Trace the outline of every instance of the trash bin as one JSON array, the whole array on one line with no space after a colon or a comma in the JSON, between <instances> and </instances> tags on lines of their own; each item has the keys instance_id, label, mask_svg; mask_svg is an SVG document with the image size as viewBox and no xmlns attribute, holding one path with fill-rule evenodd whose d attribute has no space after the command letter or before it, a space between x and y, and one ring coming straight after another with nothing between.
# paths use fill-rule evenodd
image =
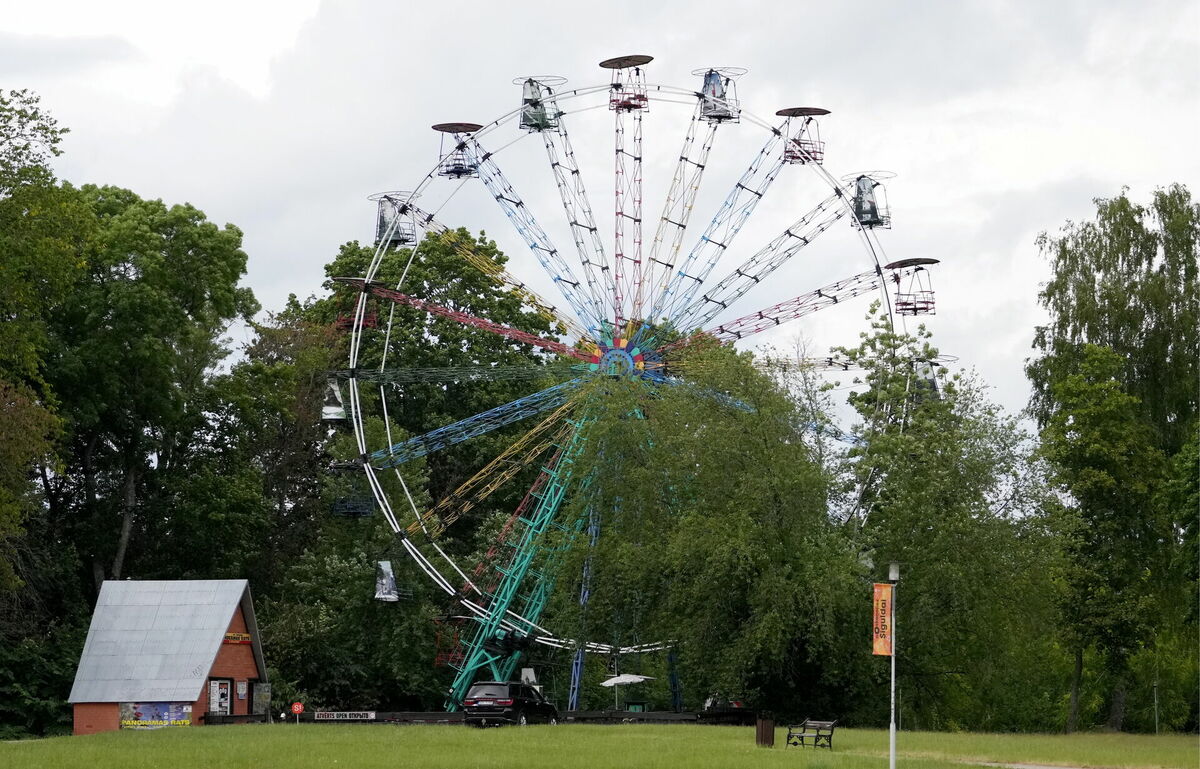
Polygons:
<instances>
[{"instance_id":1,"label":"trash bin","mask_svg":"<svg viewBox=\"0 0 1200 769\"><path fill-rule=\"evenodd\" d=\"M771 717L767 715L759 715L756 719L756 744L761 747L773 748L775 741L775 720Z\"/></svg>"}]
</instances>

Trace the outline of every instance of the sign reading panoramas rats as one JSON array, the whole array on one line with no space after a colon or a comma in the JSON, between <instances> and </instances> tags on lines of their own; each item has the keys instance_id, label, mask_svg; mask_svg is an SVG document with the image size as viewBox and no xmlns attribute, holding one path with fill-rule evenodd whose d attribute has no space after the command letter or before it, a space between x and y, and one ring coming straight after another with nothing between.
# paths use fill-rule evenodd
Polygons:
<instances>
[{"instance_id":1,"label":"sign reading panoramas rats","mask_svg":"<svg viewBox=\"0 0 1200 769\"><path fill-rule=\"evenodd\" d=\"M169 727L191 726L192 703L119 703L120 729L155 729Z\"/></svg>"}]
</instances>

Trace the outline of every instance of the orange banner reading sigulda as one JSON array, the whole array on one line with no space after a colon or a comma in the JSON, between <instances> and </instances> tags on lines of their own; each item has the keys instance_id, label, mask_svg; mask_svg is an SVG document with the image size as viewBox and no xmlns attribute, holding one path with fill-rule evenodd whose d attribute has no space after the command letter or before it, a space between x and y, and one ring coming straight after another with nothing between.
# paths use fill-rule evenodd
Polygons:
<instances>
[{"instance_id":1,"label":"orange banner reading sigulda","mask_svg":"<svg viewBox=\"0 0 1200 769\"><path fill-rule=\"evenodd\" d=\"M893 585L885 583L875 583L874 588L873 615L873 655L891 656L893 644L892 623L892 610Z\"/></svg>"}]
</instances>

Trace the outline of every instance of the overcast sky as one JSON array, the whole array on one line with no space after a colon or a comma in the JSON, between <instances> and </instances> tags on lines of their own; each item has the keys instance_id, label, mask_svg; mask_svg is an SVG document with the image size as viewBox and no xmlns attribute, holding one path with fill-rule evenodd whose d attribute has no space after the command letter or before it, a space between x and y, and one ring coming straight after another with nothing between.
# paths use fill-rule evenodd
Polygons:
<instances>
[{"instance_id":1,"label":"overcast sky","mask_svg":"<svg viewBox=\"0 0 1200 769\"><path fill-rule=\"evenodd\" d=\"M599 60L639 52L657 57L646 69L649 81L697 89L696 67L747 66L738 94L747 110L766 117L785 106L821 106L833 111L820 125L828 144L826 167L836 175L881 168L898 174L888 187L895 227L879 235L889 258L936 257L937 316L927 319L936 345L985 377L1000 404L1016 412L1028 397L1022 367L1039 314L1035 294L1048 272L1034 245L1036 234L1091 215L1093 197L1115 195L1126 185L1135 199L1147 200L1154 187L1181 181L1200 193L1200 4L1193 0L1125 2L824 2L655 3L477 2L444 3L211 0L204 2L9 3L0 19L0 87L35 89L70 133L56 168L72 183L113 183L168 203L190 201L219 223L232 222L244 230L250 285L266 309L278 309L287 295L317 293L324 266L342 242L372 237L372 191L412 188L435 162L439 143L429 124L451 120L486 122L517 106L516 76L552 72L580 87L608 81ZM745 313L862 270L865 256L842 222L737 307ZM788 225L822 196L812 176L792 166L775 186L715 277ZM497 157L565 254L573 254L554 187L538 147L526 140ZM646 115L646 217L656 219L689 113L666 104ZM764 140L762 131L745 122L721 128L694 221L702 225ZM477 181L443 211L446 223L486 229L514 259L513 270L553 293ZM611 204L611 115L603 109L568 119L598 213ZM865 300L801 320L763 341L785 344L801 333L817 348L854 342L867 304ZM497 146L519 136L511 127Z\"/></svg>"}]
</instances>

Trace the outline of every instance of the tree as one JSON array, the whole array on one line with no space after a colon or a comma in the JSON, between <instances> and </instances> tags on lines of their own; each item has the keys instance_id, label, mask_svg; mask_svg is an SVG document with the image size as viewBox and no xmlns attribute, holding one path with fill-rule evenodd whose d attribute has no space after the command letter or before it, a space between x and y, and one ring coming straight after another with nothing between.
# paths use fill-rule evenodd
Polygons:
<instances>
[{"instance_id":1,"label":"tree","mask_svg":"<svg viewBox=\"0 0 1200 769\"><path fill-rule=\"evenodd\" d=\"M40 108L40 96L26 89L14 90L0 89L0 197L4 196L23 183L48 183L53 180L48 164L50 158L61 154L58 144L69 129L59 127L56 120Z\"/></svg>"},{"instance_id":2,"label":"tree","mask_svg":"<svg viewBox=\"0 0 1200 769\"><path fill-rule=\"evenodd\" d=\"M1075 519L1068 546L1069 562L1063 608L1075 649L1076 661L1069 728L1074 728L1078 713L1078 692L1084 648L1095 643L1113 683L1108 725L1120 730L1124 717L1130 659L1146 641L1151 623L1153 564L1160 558L1157 553L1168 530L1153 512L1152 500L1166 463L1149 427L1138 418L1141 404L1124 390L1119 380L1124 361L1108 348L1084 344L1075 373L1055 381L1049 393L1057 407L1042 430L1043 451L1054 468L1056 480L1070 500L1069 508Z\"/></svg>"},{"instance_id":3,"label":"tree","mask_svg":"<svg viewBox=\"0 0 1200 769\"><path fill-rule=\"evenodd\" d=\"M1200 269L1200 204L1193 203L1189 189L1177 184L1155 192L1149 208L1134 204L1124 193L1113 199L1096 199L1096 220L1077 224L1068 221L1058 238L1042 232L1036 244L1051 261L1052 277L1038 296L1050 316L1049 324L1036 328L1033 346L1040 354L1026 367L1034 391L1030 411L1044 425L1056 407L1052 392L1055 381L1077 370L1083 344L1110 347L1123 361L1117 376L1127 393L1137 399L1140 418L1152 429L1156 445L1172 457L1194 433L1200 399L1200 292L1197 274Z\"/></svg>"},{"instance_id":4,"label":"tree","mask_svg":"<svg viewBox=\"0 0 1200 769\"><path fill-rule=\"evenodd\" d=\"M836 352L862 369L849 398L862 421L850 452L851 506L845 516L847 532L880 580L889 561L902 564L898 608L900 685L906 697L905 721L921 728L1031 729L1058 718L1053 666L1046 663L1056 638L1048 631L1055 613L1051 572L1058 554L1042 509L1046 492L1031 440L1014 418L986 399L984 385L971 375L935 376L937 353L923 327L913 336L894 333L885 320L877 320L858 346ZM866 639L868 632L861 619L845 632ZM884 668L874 665L861 672L879 680ZM855 660L847 660L843 669L852 670Z\"/></svg>"},{"instance_id":5,"label":"tree","mask_svg":"<svg viewBox=\"0 0 1200 769\"><path fill-rule=\"evenodd\" d=\"M82 266L82 245L91 236L91 218L77 191L67 185L57 185L47 162L59 153L58 144L64 132L39 105L39 97L27 91L0 91L0 410L3 414L0 437L3 468L0 472L0 596L21 584L14 569L15 541L22 531L22 520L36 505L32 497L32 468L52 454L51 440L59 426L52 409L54 399L43 378L43 359L47 344L46 319L63 300Z\"/></svg>"},{"instance_id":6,"label":"tree","mask_svg":"<svg viewBox=\"0 0 1200 769\"><path fill-rule=\"evenodd\" d=\"M1164 498L1158 491L1170 462L1195 438L1200 395L1200 304L1197 275L1200 264L1200 209L1184 186L1174 185L1156 191L1148 208L1135 204L1123 193L1114 199L1096 199L1096 220L1065 225L1059 238L1042 233L1037 244L1051 260L1052 277L1039 296L1051 319L1036 330L1033 345L1040 355L1026 365L1033 390L1029 411L1043 430L1043 442L1065 498L1067 511L1078 523L1065 605L1076 659L1069 728L1075 728L1085 650L1097 647L1110 683L1108 726L1121 729L1126 708L1130 660L1142 649L1152 648L1159 631L1183 620L1168 573L1177 556L1195 509L1161 510Z\"/></svg>"},{"instance_id":7,"label":"tree","mask_svg":"<svg viewBox=\"0 0 1200 769\"><path fill-rule=\"evenodd\" d=\"M14 560L13 541L21 531L22 518L30 505L28 498L31 491L29 468L50 453L51 441L57 422L49 411L38 404L27 390L0 380L0 594L17 588L21 583L12 564Z\"/></svg>"},{"instance_id":8,"label":"tree","mask_svg":"<svg viewBox=\"0 0 1200 769\"><path fill-rule=\"evenodd\" d=\"M232 318L247 318L258 308L249 290L237 285L247 263L238 228L215 226L191 205L167 206L119 188L86 186L81 191L96 220L97 234L86 250L87 270L73 285L70 298L50 321L50 349L46 357L47 379L60 402L65 424L65 468L45 474L45 493L55 517L76 536L91 567L96 588L104 578L121 578L139 512L162 516L157 479L168 473L205 420L198 406L206 375L227 353L219 337Z\"/></svg>"}]
</instances>

